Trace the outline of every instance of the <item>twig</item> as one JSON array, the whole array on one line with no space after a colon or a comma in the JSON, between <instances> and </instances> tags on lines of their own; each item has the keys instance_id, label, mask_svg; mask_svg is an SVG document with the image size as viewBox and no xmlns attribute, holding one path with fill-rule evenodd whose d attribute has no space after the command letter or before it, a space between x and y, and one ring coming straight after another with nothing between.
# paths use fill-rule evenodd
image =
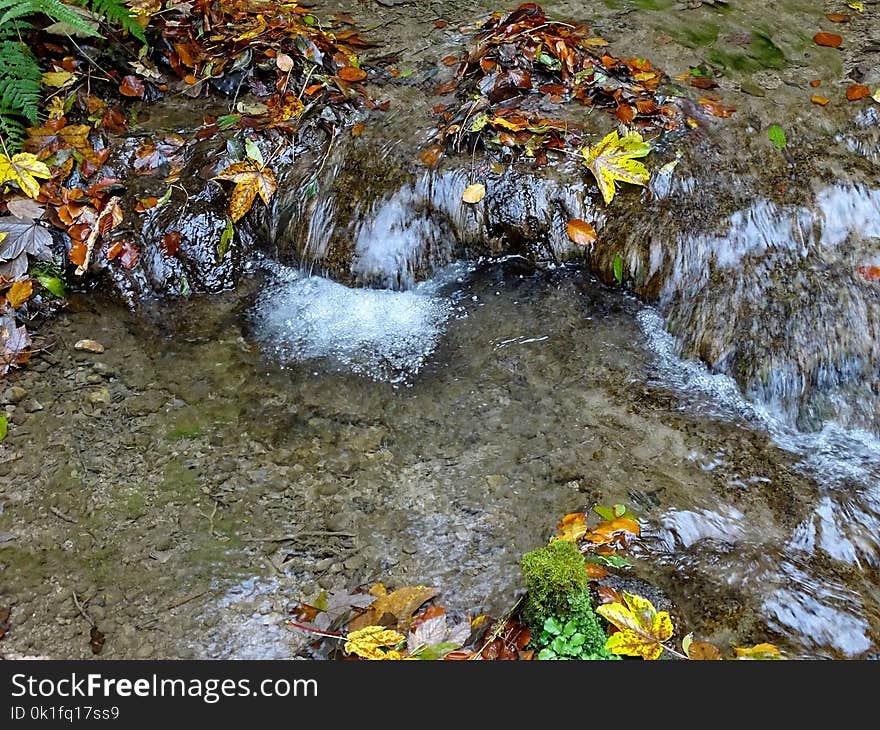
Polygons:
<instances>
[{"instance_id":1,"label":"twig","mask_svg":"<svg viewBox=\"0 0 880 730\"><path fill-rule=\"evenodd\" d=\"M331 536L356 537L356 533L341 531L304 531L299 533L272 537L264 537L242 538L246 542L286 542L295 541L300 538L305 537L322 537Z\"/></svg>"},{"instance_id":2,"label":"twig","mask_svg":"<svg viewBox=\"0 0 880 730\"><path fill-rule=\"evenodd\" d=\"M473 660L477 659L490 643L499 637L509 619L513 614L523 600L526 595L521 595L509 610L498 619L489 637L483 644L478 651L471 655L468 659Z\"/></svg>"},{"instance_id":3,"label":"twig","mask_svg":"<svg viewBox=\"0 0 880 730\"><path fill-rule=\"evenodd\" d=\"M78 599L75 591L72 591L73 600L79 612L84 619L89 622L90 625L94 627L97 626L93 619L88 615L83 606Z\"/></svg>"},{"instance_id":4,"label":"twig","mask_svg":"<svg viewBox=\"0 0 880 730\"><path fill-rule=\"evenodd\" d=\"M197 593L193 594L186 598L176 602L170 604L166 607L168 611L181 606L182 606L210 592L208 588Z\"/></svg>"},{"instance_id":5,"label":"twig","mask_svg":"<svg viewBox=\"0 0 880 730\"><path fill-rule=\"evenodd\" d=\"M50 511L55 515L61 519L72 524L78 524L78 521L62 512L61 510L54 506L50 506Z\"/></svg>"}]
</instances>

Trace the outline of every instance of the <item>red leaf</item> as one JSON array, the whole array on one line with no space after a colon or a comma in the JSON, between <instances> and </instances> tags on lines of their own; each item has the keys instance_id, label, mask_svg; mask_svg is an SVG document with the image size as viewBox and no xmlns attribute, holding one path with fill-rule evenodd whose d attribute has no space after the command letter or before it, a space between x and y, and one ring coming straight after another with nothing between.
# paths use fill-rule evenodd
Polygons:
<instances>
[{"instance_id":1,"label":"red leaf","mask_svg":"<svg viewBox=\"0 0 880 730\"><path fill-rule=\"evenodd\" d=\"M118 91L125 96L143 98L144 94L144 89L143 82L135 75L128 75L123 78Z\"/></svg>"},{"instance_id":2,"label":"red leaf","mask_svg":"<svg viewBox=\"0 0 880 730\"><path fill-rule=\"evenodd\" d=\"M880 281L880 266L859 266L857 270L867 281Z\"/></svg>"},{"instance_id":3,"label":"red leaf","mask_svg":"<svg viewBox=\"0 0 880 730\"><path fill-rule=\"evenodd\" d=\"M163 235L160 243L160 247L163 253L167 257L171 257L176 254L181 244L182 236L180 231L170 231Z\"/></svg>"}]
</instances>

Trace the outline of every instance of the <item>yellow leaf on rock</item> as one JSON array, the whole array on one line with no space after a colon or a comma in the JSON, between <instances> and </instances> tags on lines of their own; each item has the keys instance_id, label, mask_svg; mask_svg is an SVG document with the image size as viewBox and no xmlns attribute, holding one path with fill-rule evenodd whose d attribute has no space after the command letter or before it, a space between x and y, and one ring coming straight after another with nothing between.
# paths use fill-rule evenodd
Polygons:
<instances>
[{"instance_id":1,"label":"yellow leaf on rock","mask_svg":"<svg viewBox=\"0 0 880 730\"><path fill-rule=\"evenodd\" d=\"M31 280L17 280L12 285L6 294L7 302L11 308L16 309L24 304L31 296L33 292L33 286Z\"/></svg>"},{"instance_id":2,"label":"yellow leaf on rock","mask_svg":"<svg viewBox=\"0 0 880 730\"><path fill-rule=\"evenodd\" d=\"M484 184L476 183L467 186L462 196L462 201L466 203L473 204L480 202L484 197L486 192Z\"/></svg>"},{"instance_id":3,"label":"yellow leaf on rock","mask_svg":"<svg viewBox=\"0 0 880 730\"><path fill-rule=\"evenodd\" d=\"M634 131L621 138L615 129L596 145L582 148L581 152L585 158L583 163L595 177L606 204L611 202L615 194L615 181L619 181L642 186L647 184L650 174L646 167L635 158L643 157L651 151L651 146L645 142L639 133Z\"/></svg>"},{"instance_id":4,"label":"yellow leaf on rock","mask_svg":"<svg viewBox=\"0 0 880 730\"><path fill-rule=\"evenodd\" d=\"M632 656L640 656L647 660L657 659L661 655L663 648L662 643L671 638L674 629L670 615L666 611L657 612L650 600L634 594L623 592L624 603L616 602L600 605L594 610L619 630L610 636L605 647L614 653Z\"/></svg>"},{"instance_id":5,"label":"yellow leaf on rock","mask_svg":"<svg viewBox=\"0 0 880 730\"><path fill-rule=\"evenodd\" d=\"M39 195L40 185L35 178L51 178L51 173L48 167L42 162L38 161L37 156L33 154L23 152L14 155L10 158L0 153L0 185L6 182L15 182L22 191L31 198L35 198Z\"/></svg>"},{"instance_id":6,"label":"yellow leaf on rock","mask_svg":"<svg viewBox=\"0 0 880 730\"><path fill-rule=\"evenodd\" d=\"M241 218L249 211L258 193L267 205L277 188L276 178L272 170L260 165L255 160L249 159L242 162L234 163L212 178L233 181L235 184L229 206L230 214L234 224Z\"/></svg>"}]
</instances>

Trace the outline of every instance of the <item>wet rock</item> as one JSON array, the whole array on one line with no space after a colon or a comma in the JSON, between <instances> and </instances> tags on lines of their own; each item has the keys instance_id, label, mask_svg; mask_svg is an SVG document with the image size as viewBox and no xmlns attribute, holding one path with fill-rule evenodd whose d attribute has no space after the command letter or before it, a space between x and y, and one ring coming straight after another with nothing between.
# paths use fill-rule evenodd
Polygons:
<instances>
[{"instance_id":1,"label":"wet rock","mask_svg":"<svg viewBox=\"0 0 880 730\"><path fill-rule=\"evenodd\" d=\"M43 410L43 405L37 400L32 399L30 400L24 401L23 406L25 412L30 413L38 412Z\"/></svg>"},{"instance_id":2,"label":"wet rock","mask_svg":"<svg viewBox=\"0 0 880 730\"><path fill-rule=\"evenodd\" d=\"M110 404L112 399L108 387L103 387L96 390L90 391L86 398L87 402L94 406L102 406Z\"/></svg>"},{"instance_id":3,"label":"wet rock","mask_svg":"<svg viewBox=\"0 0 880 730\"><path fill-rule=\"evenodd\" d=\"M74 348L79 351L83 351L96 354L99 354L105 352L105 346L101 343L92 339L81 339L74 344Z\"/></svg>"},{"instance_id":4,"label":"wet rock","mask_svg":"<svg viewBox=\"0 0 880 730\"><path fill-rule=\"evenodd\" d=\"M157 412L162 409L168 399L165 394L157 391L149 391L140 395L129 397L125 402L125 408L131 415L140 416Z\"/></svg>"},{"instance_id":5,"label":"wet rock","mask_svg":"<svg viewBox=\"0 0 880 730\"><path fill-rule=\"evenodd\" d=\"M3 391L2 400L2 404L16 404L22 401L27 396L28 392L26 389L20 386L10 386Z\"/></svg>"},{"instance_id":6,"label":"wet rock","mask_svg":"<svg viewBox=\"0 0 880 730\"><path fill-rule=\"evenodd\" d=\"M101 375L95 374L91 374L86 376L86 383L91 384L97 384L102 383L104 379Z\"/></svg>"}]
</instances>

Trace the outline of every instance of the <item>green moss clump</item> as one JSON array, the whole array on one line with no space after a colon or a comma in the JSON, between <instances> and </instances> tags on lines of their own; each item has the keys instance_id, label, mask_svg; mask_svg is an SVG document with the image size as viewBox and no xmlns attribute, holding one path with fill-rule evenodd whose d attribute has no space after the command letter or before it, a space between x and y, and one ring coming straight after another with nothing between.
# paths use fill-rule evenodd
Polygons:
<instances>
[{"instance_id":1,"label":"green moss clump","mask_svg":"<svg viewBox=\"0 0 880 730\"><path fill-rule=\"evenodd\" d=\"M591 602L584 559L577 546L570 542L558 540L546 546L524 554L520 562L526 582L527 594L521 617L532 633L532 643L539 651L554 645L560 651L548 653L547 658L616 659L605 647L606 636ZM577 656L563 657L558 633L547 628L567 626L570 622L570 632L576 636Z\"/></svg>"},{"instance_id":2,"label":"green moss clump","mask_svg":"<svg viewBox=\"0 0 880 730\"><path fill-rule=\"evenodd\" d=\"M569 599L587 588L587 578L584 559L577 546L570 542L557 540L544 547L525 553L520 560L525 580L527 595L522 615L527 626L541 628L545 619L551 616L559 618L566 616L571 612Z\"/></svg>"}]
</instances>

